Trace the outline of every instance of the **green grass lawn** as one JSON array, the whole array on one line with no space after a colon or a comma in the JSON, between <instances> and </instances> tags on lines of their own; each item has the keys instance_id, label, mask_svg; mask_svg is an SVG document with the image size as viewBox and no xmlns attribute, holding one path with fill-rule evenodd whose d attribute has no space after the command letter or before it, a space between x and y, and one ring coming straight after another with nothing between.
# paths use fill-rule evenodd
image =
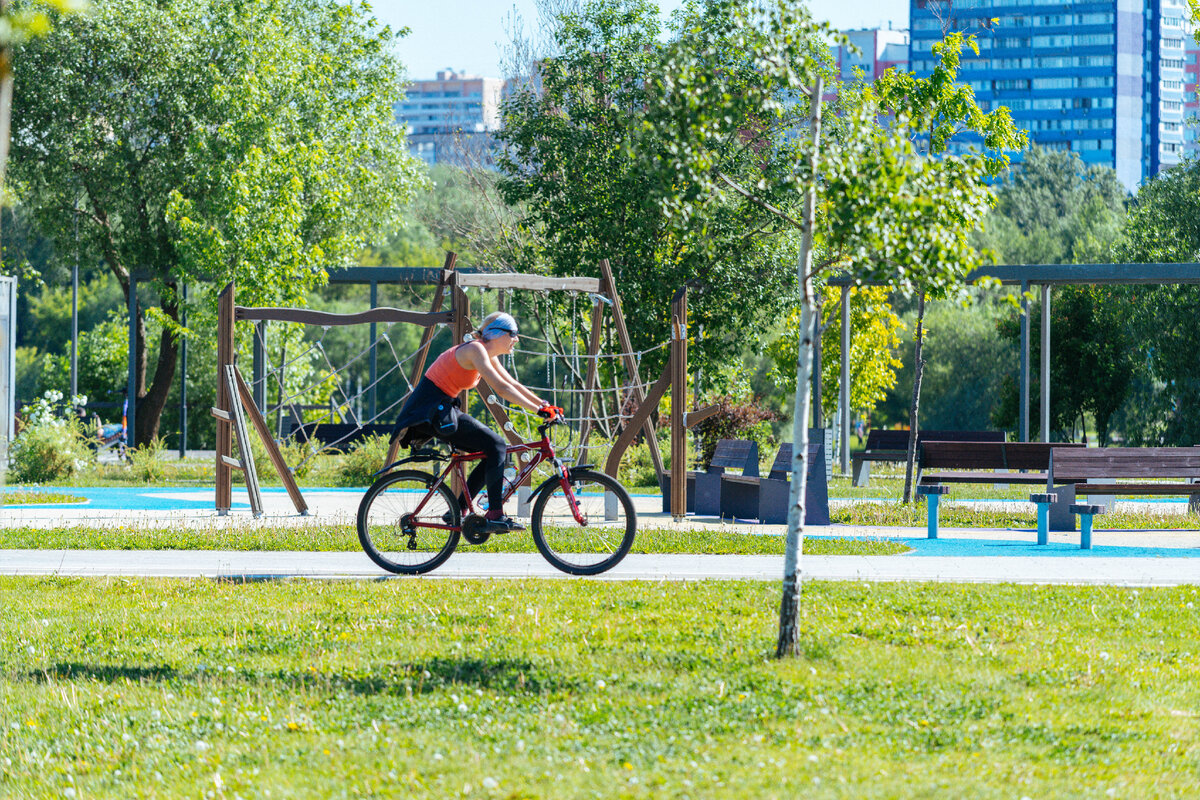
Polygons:
<instances>
[{"instance_id":1,"label":"green grass lawn","mask_svg":"<svg viewBox=\"0 0 1200 800\"><path fill-rule=\"evenodd\" d=\"M205 581L31 579L0 578L0 796L17 798L232 797L727 798L1193 798L1200 794L1200 660L1197 588L1144 589L1008 586L809 584L803 591L802 658L773 660L779 590L775 583L601 583L578 581L435 581L231 583Z\"/></svg>"},{"instance_id":2,"label":"green grass lawn","mask_svg":"<svg viewBox=\"0 0 1200 800\"><path fill-rule=\"evenodd\" d=\"M7 505L48 504L66 504L86 502L86 498L64 493L35 491L16 489L6 489L0 485L0 504Z\"/></svg>"},{"instance_id":3,"label":"green grass lawn","mask_svg":"<svg viewBox=\"0 0 1200 800\"><path fill-rule=\"evenodd\" d=\"M357 551L361 548L355 529L349 525L317 524L300 527L284 526L215 526L209 529L139 525L107 527L63 527L47 529L30 527L0 528L0 549L127 549ZM745 534L719 530L683 530L651 528L638 531L631 552L661 554L691 553L700 554L783 554L785 541L782 535ZM805 541L804 552L814 555L890 555L909 551L910 547L893 541L834 538L810 538ZM461 551L534 553L536 548L528 532L493 537L483 546L458 545Z\"/></svg>"}]
</instances>

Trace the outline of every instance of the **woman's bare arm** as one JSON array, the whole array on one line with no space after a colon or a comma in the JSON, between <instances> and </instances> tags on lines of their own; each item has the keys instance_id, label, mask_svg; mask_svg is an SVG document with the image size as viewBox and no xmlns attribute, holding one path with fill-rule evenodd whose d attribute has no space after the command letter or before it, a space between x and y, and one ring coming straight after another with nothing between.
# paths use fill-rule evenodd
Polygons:
<instances>
[{"instance_id":1,"label":"woman's bare arm","mask_svg":"<svg viewBox=\"0 0 1200 800\"><path fill-rule=\"evenodd\" d=\"M533 412L536 412L545 404L512 378L502 367L498 370L498 365L488 355L483 345L477 342L470 342L461 347L455 354L461 365L476 370L494 391L506 400Z\"/></svg>"}]
</instances>

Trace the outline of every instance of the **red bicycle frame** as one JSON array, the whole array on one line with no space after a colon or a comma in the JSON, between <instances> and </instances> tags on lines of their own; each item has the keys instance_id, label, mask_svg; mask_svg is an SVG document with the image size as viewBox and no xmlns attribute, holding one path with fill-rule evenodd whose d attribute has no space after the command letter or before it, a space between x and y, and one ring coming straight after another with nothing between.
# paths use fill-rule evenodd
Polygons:
<instances>
[{"instance_id":1,"label":"red bicycle frame","mask_svg":"<svg viewBox=\"0 0 1200 800\"><path fill-rule=\"evenodd\" d=\"M525 483L539 464L548 461L553 464L574 518L582 526L587 526L587 518L581 511L570 485L569 470L556 455L548 434L548 425L542 425L537 428L541 434L541 440L508 445L506 453L508 457L532 452L533 456L527 461L517 477L511 484L505 487L501 502L507 502L520 485ZM437 480L412 513L412 517L418 517L428 501L446 481L447 477L453 474L467 499L467 513L477 514L473 499L466 490L467 482L466 465L486 458L483 452L465 453L451 452L449 463L439 476ZM422 526L433 529L461 530L461 524L456 526L439 521L422 521Z\"/></svg>"}]
</instances>

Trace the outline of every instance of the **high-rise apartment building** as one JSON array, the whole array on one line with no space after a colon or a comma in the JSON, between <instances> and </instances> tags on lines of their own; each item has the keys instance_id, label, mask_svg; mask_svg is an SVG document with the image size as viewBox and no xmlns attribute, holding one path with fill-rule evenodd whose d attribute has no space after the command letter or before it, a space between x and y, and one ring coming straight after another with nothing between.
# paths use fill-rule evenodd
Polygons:
<instances>
[{"instance_id":1,"label":"high-rise apartment building","mask_svg":"<svg viewBox=\"0 0 1200 800\"><path fill-rule=\"evenodd\" d=\"M409 126L408 139L410 150L428 163L451 163L463 166L491 163L491 135L500 125L500 104L503 80L464 74L447 70L438 72L435 80L416 80L408 87L405 99L396 105L396 118Z\"/></svg>"},{"instance_id":2,"label":"high-rise apartment building","mask_svg":"<svg viewBox=\"0 0 1200 800\"><path fill-rule=\"evenodd\" d=\"M1184 151L1186 156L1193 158L1200 158L1200 45L1190 33L1186 38L1184 76Z\"/></svg>"},{"instance_id":3,"label":"high-rise apartment building","mask_svg":"<svg viewBox=\"0 0 1200 800\"><path fill-rule=\"evenodd\" d=\"M982 108L1009 107L1018 126L1029 131L1031 140L1044 148L1076 151L1085 162L1110 165L1131 191L1147 177L1179 161L1183 150L1183 79L1186 0L911 0L911 69L920 76L929 75L934 63L930 47L949 30L976 34L981 54L964 53L959 78L972 86Z\"/></svg>"}]
</instances>

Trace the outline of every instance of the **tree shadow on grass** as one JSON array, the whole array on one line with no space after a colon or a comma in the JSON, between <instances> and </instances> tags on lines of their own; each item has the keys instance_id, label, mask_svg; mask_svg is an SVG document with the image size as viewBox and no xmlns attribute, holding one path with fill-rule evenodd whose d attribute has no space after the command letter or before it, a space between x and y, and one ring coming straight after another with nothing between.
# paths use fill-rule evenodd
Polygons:
<instances>
[{"instance_id":1,"label":"tree shadow on grass","mask_svg":"<svg viewBox=\"0 0 1200 800\"><path fill-rule=\"evenodd\" d=\"M178 680L181 676L175 668L167 665L111 665L68 662L55 664L43 670L31 670L26 674L32 682L48 682L52 680L88 680L103 683L113 683L122 681L139 683L144 682L156 683Z\"/></svg>"},{"instance_id":2,"label":"tree shadow on grass","mask_svg":"<svg viewBox=\"0 0 1200 800\"><path fill-rule=\"evenodd\" d=\"M541 694L578 689L582 685L578 679L555 674L526 659L464 657L460 658L435 657L421 662L365 665L360 671L352 668L339 672L315 672L305 669L292 669L263 672L243 669L229 672L218 666L216 671L182 670L166 665L117 665L70 662L55 664L45 669L28 671L24 677L32 683L48 683L53 680L83 680L104 683L169 683L178 684L217 680L280 688L318 688L364 695L403 696L428 693L452 686L471 687L512 694Z\"/></svg>"}]
</instances>

